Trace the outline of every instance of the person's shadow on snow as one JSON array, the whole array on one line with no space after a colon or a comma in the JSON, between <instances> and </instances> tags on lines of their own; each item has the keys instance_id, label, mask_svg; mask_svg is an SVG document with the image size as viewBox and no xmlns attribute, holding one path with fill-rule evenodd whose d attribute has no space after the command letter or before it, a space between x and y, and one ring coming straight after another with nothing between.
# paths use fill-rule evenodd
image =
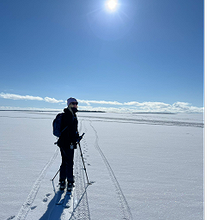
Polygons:
<instances>
[{"instance_id":1,"label":"person's shadow on snow","mask_svg":"<svg viewBox=\"0 0 220 220\"><path fill-rule=\"evenodd\" d=\"M64 209L63 205L62 204L61 205L62 201L60 201L62 196L64 192L65 191L57 191L54 196L52 200L48 203L47 209L45 213L43 215L39 220L60 220Z\"/></svg>"}]
</instances>

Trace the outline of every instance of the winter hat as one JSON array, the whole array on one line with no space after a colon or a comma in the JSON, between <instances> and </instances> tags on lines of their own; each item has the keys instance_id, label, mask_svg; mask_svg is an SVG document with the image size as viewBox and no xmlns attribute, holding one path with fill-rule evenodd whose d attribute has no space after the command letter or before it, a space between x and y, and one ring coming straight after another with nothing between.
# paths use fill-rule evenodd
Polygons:
<instances>
[{"instance_id":1,"label":"winter hat","mask_svg":"<svg viewBox=\"0 0 220 220\"><path fill-rule=\"evenodd\" d=\"M74 102L78 103L76 99L71 97L68 99L67 100L67 105L68 107L70 103Z\"/></svg>"}]
</instances>

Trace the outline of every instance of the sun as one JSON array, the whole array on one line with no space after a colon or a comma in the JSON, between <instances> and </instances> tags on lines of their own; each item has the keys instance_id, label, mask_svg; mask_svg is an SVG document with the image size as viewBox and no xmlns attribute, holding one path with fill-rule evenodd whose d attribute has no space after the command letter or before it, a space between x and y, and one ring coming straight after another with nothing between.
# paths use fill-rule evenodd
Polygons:
<instances>
[{"instance_id":1,"label":"sun","mask_svg":"<svg viewBox=\"0 0 220 220\"><path fill-rule=\"evenodd\" d=\"M118 4L117 0L108 0L106 3L106 5L107 9L111 11L115 11L117 8Z\"/></svg>"}]
</instances>

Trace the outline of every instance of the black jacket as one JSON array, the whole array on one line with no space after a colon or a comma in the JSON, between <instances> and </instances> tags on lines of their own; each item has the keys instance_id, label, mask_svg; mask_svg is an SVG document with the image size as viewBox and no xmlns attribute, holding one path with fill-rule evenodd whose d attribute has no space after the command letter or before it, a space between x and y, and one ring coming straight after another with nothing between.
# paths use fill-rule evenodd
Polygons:
<instances>
[{"instance_id":1,"label":"black jacket","mask_svg":"<svg viewBox=\"0 0 220 220\"><path fill-rule=\"evenodd\" d=\"M71 143L75 145L78 138L79 138L78 127L78 122L76 114L71 112L68 108L65 108L64 111L64 113L62 117L61 124L61 131L63 131L58 141L58 146L61 147L65 148L69 148L69 147Z\"/></svg>"}]
</instances>

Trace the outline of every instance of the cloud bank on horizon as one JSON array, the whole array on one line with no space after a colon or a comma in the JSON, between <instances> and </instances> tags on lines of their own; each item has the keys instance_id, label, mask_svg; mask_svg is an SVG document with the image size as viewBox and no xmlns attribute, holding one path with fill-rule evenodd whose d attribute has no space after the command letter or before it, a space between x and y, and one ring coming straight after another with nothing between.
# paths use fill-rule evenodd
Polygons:
<instances>
[{"instance_id":1,"label":"cloud bank on horizon","mask_svg":"<svg viewBox=\"0 0 220 220\"><path fill-rule=\"evenodd\" d=\"M189 103L183 102L178 101L172 104L169 104L161 102L139 102L135 101L125 102L112 101L86 100L77 99L79 103L79 110L97 111L116 112L147 112L170 113L203 113L205 107L197 107L193 106ZM13 94L7 93L0 93L0 98L12 100L38 101L42 101L53 104L66 105L66 100L58 100L54 98L46 97L43 98L38 96L24 95ZM38 107L34 108L25 108L15 107L1 106L0 104L0 109L4 110L11 109L9 110L18 109L39 109ZM61 110L56 105L53 109L52 107L51 110Z\"/></svg>"}]
</instances>

